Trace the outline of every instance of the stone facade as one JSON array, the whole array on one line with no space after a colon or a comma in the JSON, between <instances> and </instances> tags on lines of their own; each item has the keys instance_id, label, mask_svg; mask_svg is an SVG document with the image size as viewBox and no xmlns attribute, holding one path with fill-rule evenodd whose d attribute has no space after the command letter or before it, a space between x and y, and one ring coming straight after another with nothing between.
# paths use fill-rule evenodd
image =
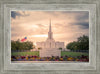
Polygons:
<instances>
[{"instance_id":1,"label":"stone facade","mask_svg":"<svg viewBox=\"0 0 100 74\"><path fill-rule=\"evenodd\" d=\"M62 48L63 50L64 46L64 42L57 42L53 41L49 42L47 41L45 42L37 42L37 48L43 48L41 49L46 48L59 48L57 49Z\"/></svg>"},{"instance_id":2,"label":"stone facade","mask_svg":"<svg viewBox=\"0 0 100 74\"><path fill-rule=\"evenodd\" d=\"M39 42L35 43L37 44L37 49L41 49L39 50L40 56L41 57L46 57L59 56L60 58L61 54L61 50L58 49L60 48L64 49L64 42L55 41L53 38L53 32L51 30L51 20L50 22L49 29L48 36L47 40L43 42Z\"/></svg>"},{"instance_id":3,"label":"stone facade","mask_svg":"<svg viewBox=\"0 0 100 74\"><path fill-rule=\"evenodd\" d=\"M60 58L61 54L61 50L54 48L44 48L46 49L42 49L39 51L40 55L39 53L40 57L46 57L59 56Z\"/></svg>"}]
</instances>

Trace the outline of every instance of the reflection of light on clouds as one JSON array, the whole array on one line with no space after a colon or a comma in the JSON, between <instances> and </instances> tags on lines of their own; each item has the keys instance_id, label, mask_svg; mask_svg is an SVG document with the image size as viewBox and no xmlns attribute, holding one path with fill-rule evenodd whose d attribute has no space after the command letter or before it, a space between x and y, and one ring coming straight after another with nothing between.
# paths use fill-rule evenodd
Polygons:
<instances>
[{"instance_id":1,"label":"reflection of light on clouds","mask_svg":"<svg viewBox=\"0 0 100 74\"><path fill-rule=\"evenodd\" d=\"M36 42L32 43L36 46Z\"/></svg>"},{"instance_id":2,"label":"reflection of light on clouds","mask_svg":"<svg viewBox=\"0 0 100 74\"><path fill-rule=\"evenodd\" d=\"M38 28L38 26L37 25L33 25L30 27Z\"/></svg>"},{"instance_id":3,"label":"reflection of light on clouds","mask_svg":"<svg viewBox=\"0 0 100 74\"><path fill-rule=\"evenodd\" d=\"M48 37L48 35L32 35L32 37Z\"/></svg>"},{"instance_id":4,"label":"reflection of light on clouds","mask_svg":"<svg viewBox=\"0 0 100 74\"><path fill-rule=\"evenodd\" d=\"M17 40L22 38L26 36L27 36L27 40L34 42L32 43L44 41L46 40L48 36L47 36L49 29L50 19L51 17L51 23L53 35L53 37L55 40L56 41L61 41L65 42L66 45L68 43L74 41L80 36L84 34L87 35L89 34L89 29L87 28L84 28L84 26L86 27L86 22L89 22L89 19L86 17L88 16L87 12L74 11L70 12L64 11L51 11L53 12L49 11L48 12L44 11L25 11L24 13L21 11L16 11L19 13L23 15L28 15L26 16L17 16L17 14L15 19L11 18L11 25L12 23L11 28L12 28L11 31L11 40ZM77 23L80 23L78 26Z\"/></svg>"}]
</instances>

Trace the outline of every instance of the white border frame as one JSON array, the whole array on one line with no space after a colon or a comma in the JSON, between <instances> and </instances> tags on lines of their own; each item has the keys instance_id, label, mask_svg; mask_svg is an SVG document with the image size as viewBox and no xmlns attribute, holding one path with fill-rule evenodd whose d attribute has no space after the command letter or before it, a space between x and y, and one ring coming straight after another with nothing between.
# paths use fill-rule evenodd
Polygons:
<instances>
[{"instance_id":1,"label":"white border frame","mask_svg":"<svg viewBox=\"0 0 100 74\"><path fill-rule=\"evenodd\" d=\"M4 36L5 34L4 38L5 42L4 40L5 43L3 44L7 47L3 48L5 49L4 54L4 69L7 70L96 70L96 29L96 25L93 24L96 24L96 5L94 4L38 4L40 5L36 4L32 4L34 5L28 4L30 5L26 4L28 5L24 4L6 4L4 7L4 26L5 24L4 29L5 27L4 32L5 33ZM45 11L44 10L48 11L47 10L51 11L49 10L54 10L55 12L55 9L62 11L66 10L69 11L73 10L71 11L80 10L78 11L82 10L82 11L84 10L89 11L89 35L90 33L89 38L89 50L90 48L89 53L89 63L11 63L11 60L9 59L11 56L10 57L11 53L10 51L9 53L9 49L11 49L11 42L10 44L11 40L10 37L11 33L10 20L9 21L10 15L7 13L9 13L13 10L33 10L37 11L41 10ZM95 35L93 35L94 33ZM46 6L48 7L45 7ZM26 8L23 8L24 7Z\"/></svg>"}]
</instances>

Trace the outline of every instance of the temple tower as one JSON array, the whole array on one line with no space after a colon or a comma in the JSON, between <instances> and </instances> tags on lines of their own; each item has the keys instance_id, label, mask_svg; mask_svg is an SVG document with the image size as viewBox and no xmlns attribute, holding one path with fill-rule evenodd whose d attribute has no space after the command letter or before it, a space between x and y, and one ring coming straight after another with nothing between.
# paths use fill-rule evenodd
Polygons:
<instances>
[{"instance_id":1,"label":"temple tower","mask_svg":"<svg viewBox=\"0 0 100 74\"><path fill-rule=\"evenodd\" d=\"M49 29L48 36L47 40L52 40L53 38L53 33L51 27L51 21L50 19Z\"/></svg>"},{"instance_id":2,"label":"temple tower","mask_svg":"<svg viewBox=\"0 0 100 74\"><path fill-rule=\"evenodd\" d=\"M41 48L41 50L39 50L40 55L39 53L40 57L46 57L59 56L60 58L61 54L61 50L58 49L61 48L63 49L64 47L64 42L60 42L58 41L56 42L53 38L53 34L51 24L51 19L49 25L48 37L46 41L42 42L37 42L37 48Z\"/></svg>"}]
</instances>

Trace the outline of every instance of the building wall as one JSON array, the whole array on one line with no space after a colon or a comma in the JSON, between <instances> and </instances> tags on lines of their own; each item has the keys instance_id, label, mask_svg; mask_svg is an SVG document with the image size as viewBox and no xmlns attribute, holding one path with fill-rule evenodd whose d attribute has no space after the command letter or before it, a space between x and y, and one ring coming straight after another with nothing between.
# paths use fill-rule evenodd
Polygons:
<instances>
[{"instance_id":1,"label":"building wall","mask_svg":"<svg viewBox=\"0 0 100 74\"><path fill-rule=\"evenodd\" d=\"M62 48L63 51L64 47L64 42L59 42L51 41L48 41L44 42L37 42L37 48L42 48L40 51L39 49L40 57L46 57L59 56L60 58L61 54L61 50L58 49L61 48ZM50 45L50 43L51 43L51 44Z\"/></svg>"},{"instance_id":2,"label":"building wall","mask_svg":"<svg viewBox=\"0 0 100 74\"><path fill-rule=\"evenodd\" d=\"M37 48L64 48L64 42L56 42L53 41L49 42L37 42Z\"/></svg>"},{"instance_id":3,"label":"building wall","mask_svg":"<svg viewBox=\"0 0 100 74\"><path fill-rule=\"evenodd\" d=\"M37 43L37 48L45 48L45 42L37 42L36 45Z\"/></svg>"},{"instance_id":4,"label":"building wall","mask_svg":"<svg viewBox=\"0 0 100 74\"><path fill-rule=\"evenodd\" d=\"M56 42L56 48L64 48L64 42Z\"/></svg>"},{"instance_id":5,"label":"building wall","mask_svg":"<svg viewBox=\"0 0 100 74\"><path fill-rule=\"evenodd\" d=\"M61 50L54 48L46 48L44 49L39 51L40 55L40 57L46 57L59 56L60 58L61 54Z\"/></svg>"}]
</instances>

